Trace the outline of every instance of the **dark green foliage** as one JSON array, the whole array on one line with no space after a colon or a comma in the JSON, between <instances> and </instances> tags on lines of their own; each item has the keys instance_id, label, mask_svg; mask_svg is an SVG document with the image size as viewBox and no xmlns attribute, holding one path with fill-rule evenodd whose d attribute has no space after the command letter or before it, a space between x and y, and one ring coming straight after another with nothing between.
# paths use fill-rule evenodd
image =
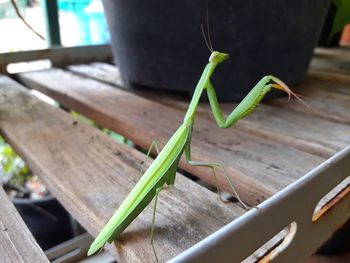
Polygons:
<instances>
[{"instance_id":1,"label":"dark green foliage","mask_svg":"<svg viewBox=\"0 0 350 263\"><path fill-rule=\"evenodd\" d=\"M341 31L346 24L350 23L350 1L348 0L333 0L333 1L337 8L337 11L333 21L332 28L331 32L329 36L329 40L337 33Z\"/></svg>"}]
</instances>

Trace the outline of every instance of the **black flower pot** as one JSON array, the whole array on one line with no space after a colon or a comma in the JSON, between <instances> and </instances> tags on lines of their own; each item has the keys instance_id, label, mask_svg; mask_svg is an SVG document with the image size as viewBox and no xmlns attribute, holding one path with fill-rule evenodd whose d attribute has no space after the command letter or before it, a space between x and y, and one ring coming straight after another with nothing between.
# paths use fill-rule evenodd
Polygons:
<instances>
[{"instance_id":1,"label":"black flower pot","mask_svg":"<svg viewBox=\"0 0 350 263\"><path fill-rule=\"evenodd\" d=\"M289 84L295 84L301 82L305 75L331 0L307 0L303 1L291 0L208 0L208 8L211 39L215 50L230 53L231 59L216 69L213 83L220 100L238 100L245 96L255 83L265 75L270 74L276 75ZM123 80L128 88L133 88L141 86L181 91L192 93L203 69L208 60L210 53L207 48L201 32L201 24L206 25L206 9L205 0L180 0L176 1L138 0L103 0L105 11L111 34L113 53L120 69Z\"/></svg>"},{"instance_id":2,"label":"black flower pot","mask_svg":"<svg viewBox=\"0 0 350 263\"><path fill-rule=\"evenodd\" d=\"M68 213L54 197L48 197L38 200L34 200L27 198L16 198L11 200L38 243L44 251L45 250L61 243L73 237L73 230L70 217Z\"/></svg>"}]
</instances>

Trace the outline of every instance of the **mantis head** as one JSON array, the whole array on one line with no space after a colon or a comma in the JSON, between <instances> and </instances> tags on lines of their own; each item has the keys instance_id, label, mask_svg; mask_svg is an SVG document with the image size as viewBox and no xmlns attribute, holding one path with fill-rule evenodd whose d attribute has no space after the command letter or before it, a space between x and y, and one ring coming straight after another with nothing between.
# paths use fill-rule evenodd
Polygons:
<instances>
[{"instance_id":1,"label":"mantis head","mask_svg":"<svg viewBox=\"0 0 350 263\"><path fill-rule=\"evenodd\" d=\"M213 51L210 56L209 58L209 62L212 62L217 64L222 62L228 59L229 59L229 54L226 53L222 53L217 51Z\"/></svg>"}]
</instances>

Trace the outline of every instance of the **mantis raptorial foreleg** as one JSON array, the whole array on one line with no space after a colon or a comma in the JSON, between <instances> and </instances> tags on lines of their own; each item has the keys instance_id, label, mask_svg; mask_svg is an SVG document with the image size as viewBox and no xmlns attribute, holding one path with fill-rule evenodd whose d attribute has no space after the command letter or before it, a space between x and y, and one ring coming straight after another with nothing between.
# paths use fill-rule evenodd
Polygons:
<instances>
[{"instance_id":1,"label":"mantis raptorial foreleg","mask_svg":"<svg viewBox=\"0 0 350 263\"><path fill-rule=\"evenodd\" d=\"M206 88L208 97L213 114L218 126L221 128L226 128L230 127L240 119L251 113L265 95L267 93L273 88L283 90L288 93L289 98L293 94L290 90L282 81L275 77L270 75L262 78L254 87L235 109L225 119L221 111L216 95L215 90L210 81L208 81ZM255 90L261 90L258 100L251 97L256 97ZM272 80L273 81L278 84L269 84ZM256 101L256 103L252 105L251 101Z\"/></svg>"}]
</instances>

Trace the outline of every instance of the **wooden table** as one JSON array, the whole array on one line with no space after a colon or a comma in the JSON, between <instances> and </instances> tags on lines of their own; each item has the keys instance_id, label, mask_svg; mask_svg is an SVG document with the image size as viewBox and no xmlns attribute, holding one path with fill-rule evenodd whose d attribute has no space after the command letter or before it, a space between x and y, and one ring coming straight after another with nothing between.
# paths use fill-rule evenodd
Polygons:
<instances>
[{"instance_id":1,"label":"wooden table","mask_svg":"<svg viewBox=\"0 0 350 263\"><path fill-rule=\"evenodd\" d=\"M62 204L92 235L96 236L121 202L137 181L145 155L137 149L147 149L154 139L163 146L182 120L189 101L166 94L152 91L138 91L130 92L122 89L118 68L111 64L96 62L14 75L15 81L8 76L0 75L0 132L14 149L25 161L31 170L40 177L52 193ZM350 144L350 77L346 75L348 69L334 68L334 62L341 51L350 56L350 51L339 50L334 54L324 55L321 49L312 64L312 70L301 85L291 87L298 93L304 95L309 108L295 100L288 102L285 97L275 99L259 106L255 112L231 128L222 130L217 128L207 103L200 104L195 124L192 143L193 160L208 161L222 161L235 184L242 199L250 205L255 206L284 188L337 152ZM210 169L190 166L182 158L175 186L160 195L155 228L155 245L160 261L165 261L173 257L246 212L240 205L234 202L226 204L220 202L217 194L213 193L214 178ZM154 257L149 241L152 207L151 205L134 221L117 242L116 246L111 245L107 248L119 262L142 261L153 261ZM118 142L99 130L79 120L73 119L71 115L60 108L49 105L31 94L27 88L37 90L56 100L63 108L76 111L93 120L100 126L116 132L133 142L136 148ZM219 183L225 191L230 191L222 172L218 168ZM231 112L236 103L223 103L222 108L225 113ZM257 255L261 256L267 250L260 250ZM1 199L1 205L9 201Z\"/></svg>"}]
</instances>

